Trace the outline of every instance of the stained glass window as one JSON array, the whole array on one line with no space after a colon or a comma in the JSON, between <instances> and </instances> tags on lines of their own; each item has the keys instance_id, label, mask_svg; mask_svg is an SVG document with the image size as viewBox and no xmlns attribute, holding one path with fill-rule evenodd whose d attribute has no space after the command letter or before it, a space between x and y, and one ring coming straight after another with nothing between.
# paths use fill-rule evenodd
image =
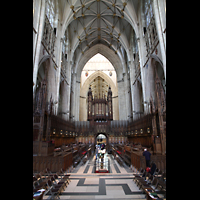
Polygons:
<instances>
[{"instance_id":1,"label":"stained glass window","mask_svg":"<svg viewBox=\"0 0 200 200\"><path fill-rule=\"evenodd\" d=\"M55 5L54 0L46 0L46 12L47 18L48 18L50 23L52 27L54 27L55 13Z\"/></svg>"},{"instance_id":2,"label":"stained glass window","mask_svg":"<svg viewBox=\"0 0 200 200\"><path fill-rule=\"evenodd\" d=\"M144 0L144 11L145 15L146 25L148 27L150 23L151 19L153 15L152 2L152 0Z\"/></svg>"}]
</instances>

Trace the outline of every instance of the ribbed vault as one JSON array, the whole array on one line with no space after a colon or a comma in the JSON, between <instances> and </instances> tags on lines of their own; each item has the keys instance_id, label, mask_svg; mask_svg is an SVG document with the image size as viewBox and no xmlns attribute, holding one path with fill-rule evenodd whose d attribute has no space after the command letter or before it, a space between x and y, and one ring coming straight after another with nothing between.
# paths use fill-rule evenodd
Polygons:
<instances>
[{"instance_id":1,"label":"ribbed vault","mask_svg":"<svg viewBox=\"0 0 200 200\"><path fill-rule=\"evenodd\" d=\"M95 44L104 44L120 57L126 52L127 56L130 61L129 48L129 40L132 28L138 36L138 23L137 16L138 0L131 1L125 0L68 0L64 10L63 21L63 26L62 33L63 35L68 28L71 42L71 50L73 54L75 60L80 57L84 55L88 49L92 48Z\"/></svg>"}]
</instances>

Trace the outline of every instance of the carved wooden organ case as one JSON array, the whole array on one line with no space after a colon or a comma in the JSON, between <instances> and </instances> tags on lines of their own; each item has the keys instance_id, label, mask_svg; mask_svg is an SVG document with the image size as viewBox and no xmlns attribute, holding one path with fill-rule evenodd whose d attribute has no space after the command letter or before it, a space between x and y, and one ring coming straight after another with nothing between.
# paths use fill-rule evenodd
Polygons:
<instances>
[{"instance_id":1,"label":"carved wooden organ case","mask_svg":"<svg viewBox=\"0 0 200 200\"><path fill-rule=\"evenodd\" d=\"M88 121L105 122L112 120L113 120L113 116L112 101L112 92L110 87L109 86L107 98L104 96L97 98L93 98L91 87L89 87L88 96Z\"/></svg>"}]
</instances>

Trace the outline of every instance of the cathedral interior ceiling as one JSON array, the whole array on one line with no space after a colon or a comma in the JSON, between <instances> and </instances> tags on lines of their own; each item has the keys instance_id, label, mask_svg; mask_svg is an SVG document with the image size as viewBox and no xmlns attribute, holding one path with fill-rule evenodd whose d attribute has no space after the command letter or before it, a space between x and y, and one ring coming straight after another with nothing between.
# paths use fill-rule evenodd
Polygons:
<instances>
[{"instance_id":1,"label":"cathedral interior ceiling","mask_svg":"<svg viewBox=\"0 0 200 200\"><path fill-rule=\"evenodd\" d=\"M88 50L97 44L102 44L108 47L116 54L121 58L126 50L129 57L129 53L127 50L129 49L129 40L132 28L133 28L137 34L137 15L136 15L138 4L138 0L131 1L125 0L85 0L79 0L75 1L71 0L67 0L67 6L63 3L65 5L63 17L66 17L63 19L64 25L64 32L68 26L69 28L69 35L71 43L71 50L73 53L74 59L80 61L80 59L85 53ZM68 11L68 14L65 12Z\"/></svg>"}]
</instances>

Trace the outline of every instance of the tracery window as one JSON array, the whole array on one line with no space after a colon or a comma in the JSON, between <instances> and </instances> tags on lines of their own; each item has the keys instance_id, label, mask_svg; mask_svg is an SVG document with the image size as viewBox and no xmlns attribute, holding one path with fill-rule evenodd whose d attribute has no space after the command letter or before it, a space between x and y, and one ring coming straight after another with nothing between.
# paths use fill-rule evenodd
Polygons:
<instances>
[{"instance_id":1,"label":"tracery window","mask_svg":"<svg viewBox=\"0 0 200 200\"><path fill-rule=\"evenodd\" d=\"M58 7L56 2L58 1L52 0L46 0L46 6L45 4L46 11L44 27L42 42L42 43L45 47L45 49L49 52L47 53L53 57L51 58L55 57L54 52L55 48L54 50L56 38L57 17L56 13L57 13L55 8Z\"/></svg>"},{"instance_id":2,"label":"tracery window","mask_svg":"<svg viewBox=\"0 0 200 200\"><path fill-rule=\"evenodd\" d=\"M153 6L153 0L144 0L144 14L145 18L144 20L145 22L143 30L144 30L144 34L146 45L146 49L147 55L145 56L149 57L154 50L158 42L156 26L155 21L153 10L152 4Z\"/></svg>"},{"instance_id":3,"label":"tracery window","mask_svg":"<svg viewBox=\"0 0 200 200\"><path fill-rule=\"evenodd\" d=\"M53 29L54 26L55 16L55 5L54 0L46 0L46 15Z\"/></svg>"},{"instance_id":4,"label":"tracery window","mask_svg":"<svg viewBox=\"0 0 200 200\"><path fill-rule=\"evenodd\" d=\"M144 4L145 2L144 7L145 7L144 10L146 23L146 27L148 27L150 23L151 19L153 16L152 4L152 0L145 0Z\"/></svg>"}]
</instances>

